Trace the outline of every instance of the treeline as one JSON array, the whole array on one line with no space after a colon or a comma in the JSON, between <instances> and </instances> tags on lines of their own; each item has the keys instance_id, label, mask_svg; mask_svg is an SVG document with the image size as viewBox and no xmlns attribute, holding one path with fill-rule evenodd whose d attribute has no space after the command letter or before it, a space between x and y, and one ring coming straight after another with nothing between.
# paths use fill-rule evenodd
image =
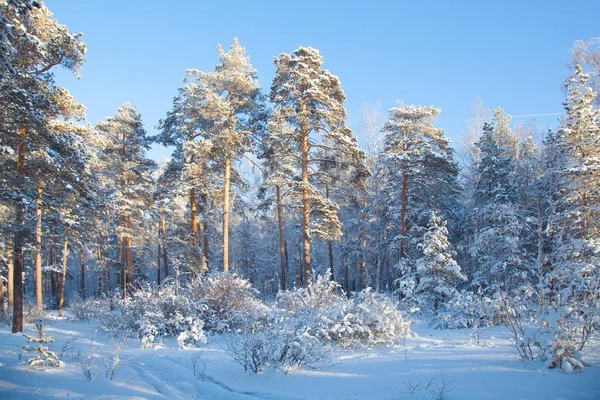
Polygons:
<instances>
[{"instance_id":1,"label":"treeline","mask_svg":"<svg viewBox=\"0 0 600 400\"><path fill-rule=\"evenodd\" d=\"M598 322L598 293L600 249L600 127L595 88L598 71L588 80L589 61L580 57L566 86L565 117L556 131L547 132L541 144L510 129L511 118L500 107L465 140L466 159L460 169L446 135L434 124L440 109L398 104L380 128L376 120L365 118L370 141L367 152L359 148L356 136L346 123L345 96L338 78L325 69L318 50L302 47L275 57L276 71L268 94L259 87L255 71L236 38L227 52L220 47L214 72L188 70L171 108L160 122L158 136L148 136L141 115L128 102L96 127L82 125L85 108L54 82L52 71L61 66L77 74L86 50L80 35L68 33L39 1L8 1L1 4L1 19L0 171L1 258L9 312L13 310L13 332L22 331L23 294L34 293L38 310L56 306L62 315L66 287L81 296L126 296L141 283L174 279L182 285L208 271L233 272L249 280L265 295L307 284L316 275L328 274L349 294L367 287L388 292L430 314L447 312L448 304L468 294L525 304L541 313L561 309L561 318L576 319L589 335ZM154 142L173 148L171 159L158 165L145 154Z\"/></svg>"}]
</instances>

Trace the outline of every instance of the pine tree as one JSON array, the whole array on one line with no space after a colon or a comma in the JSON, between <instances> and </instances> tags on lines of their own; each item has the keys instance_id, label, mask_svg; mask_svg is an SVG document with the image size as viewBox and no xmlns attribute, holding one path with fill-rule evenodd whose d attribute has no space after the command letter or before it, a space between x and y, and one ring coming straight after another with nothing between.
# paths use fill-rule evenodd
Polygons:
<instances>
[{"instance_id":1,"label":"pine tree","mask_svg":"<svg viewBox=\"0 0 600 400\"><path fill-rule=\"evenodd\" d=\"M274 60L276 69L271 88L270 99L275 106L276 112L280 113L292 129L290 133L294 151L289 155L296 159L300 175L294 183L292 190L302 208L302 245L303 283L307 286L311 273L311 245L312 235L323 237L328 240L338 238L341 233L341 226L337 217L338 205L325 195L324 181L329 180L330 174L326 171L320 170L317 164L324 153L330 156L336 152L357 165L362 156L353 133L345 127L346 114L343 105L345 97L338 78L322 68L323 60L318 51L312 48L299 47L291 54L282 54Z\"/></svg>"},{"instance_id":2,"label":"pine tree","mask_svg":"<svg viewBox=\"0 0 600 400\"><path fill-rule=\"evenodd\" d=\"M23 251L30 226L26 218L36 212L27 209L28 205L36 203L39 185L33 188L35 172L30 167L30 160L48 153L48 149L58 143L65 132L53 129L53 121L67 121L83 118L83 109L66 90L56 85L53 78L53 69L60 65L76 75L84 60L85 46L79 34L70 34L66 27L57 23L48 9L40 2L10 0L0 4L0 54L0 71L2 75L2 85L0 93L0 142L0 159L2 175L2 200L15 209L13 250L14 258L14 299L13 332L22 332ZM41 280L38 272L38 285Z\"/></svg>"},{"instance_id":3,"label":"pine tree","mask_svg":"<svg viewBox=\"0 0 600 400\"><path fill-rule=\"evenodd\" d=\"M573 316L583 324L575 328L582 330L581 348L587 336L593 332L593 320L600 303L599 289L600 273L600 185L600 110L594 109L593 104L595 93L586 85L587 75L577 65L574 74L566 83L567 95L565 106L566 117L562 122L554 144L561 157L555 159L558 185L557 212L554 228L554 251L551 256L552 268L549 277L550 289L554 306L571 306Z\"/></svg>"},{"instance_id":4,"label":"pine tree","mask_svg":"<svg viewBox=\"0 0 600 400\"><path fill-rule=\"evenodd\" d=\"M499 107L495 112L493 124L484 124L482 139L477 144L481 153L481 160L477 167L475 199L469 218L472 225L471 232L472 237L470 255L474 261L472 285L491 295L499 291L514 292L523 288L530 280L525 274L528 269L527 256L524 250L523 237L525 217L517 203L518 195L513 178L516 161L514 135L508 126L510 119Z\"/></svg>"},{"instance_id":5,"label":"pine tree","mask_svg":"<svg viewBox=\"0 0 600 400\"><path fill-rule=\"evenodd\" d=\"M417 248L411 244L422 235L428 221L422 217L427 216L431 210L443 210L445 220L455 219L453 213L457 208L458 185L457 180L457 167L453 160L453 152L442 130L432 126L441 110L430 107L415 107L400 103L399 106L390 110L390 118L383 128L387 133L384 144L384 149L379 157L376 168L376 175L384 184L380 198L373 205L378 211L378 217L383 221L389 221L385 224L384 241L390 264L395 265L399 273L397 282L406 287L402 291L406 293L412 284L403 281L414 274L414 263L419 253Z\"/></svg>"},{"instance_id":6,"label":"pine tree","mask_svg":"<svg viewBox=\"0 0 600 400\"><path fill-rule=\"evenodd\" d=\"M264 200L274 188L274 196L277 218L279 241L278 245L280 268L280 290L287 290L287 277L288 273L285 254L284 223L284 204L286 200L285 194L292 188L293 178L298 175L298 170L293 153L293 128L287 124L280 112L275 111L268 122L266 134L261 143L261 150L260 157L263 161L263 181L260 195Z\"/></svg>"},{"instance_id":7,"label":"pine tree","mask_svg":"<svg viewBox=\"0 0 600 400\"><path fill-rule=\"evenodd\" d=\"M146 152L150 145L151 140L146 134L140 114L129 103L125 103L114 115L103 122L98 123L96 129L104 135L106 139L105 146L102 150L102 157L103 164L101 173L103 181L114 200L113 206L118 215L119 259L121 268L120 272L124 299L126 297L128 284L133 284L133 239L136 226L143 222L142 214L150 208L150 188L152 184L151 173L155 166L154 162L146 157ZM136 236L140 241L143 236Z\"/></svg>"},{"instance_id":8,"label":"pine tree","mask_svg":"<svg viewBox=\"0 0 600 400\"><path fill-rule=\"evenodd\" d=\"M461 281L466 281L467 278L462 274L461 269L454 258L456 254L451 248L448 239L448 231L446 227L446 223L432 211L428 226L428 230L424 235L420 245L423 255L417 262L417 266L416 271L418 280L418 284L415 291L415 295L421 304L435 311L439 309L440 305L452 297L455 292L457 284Z\"/></svg>"},{"instance_id":9,"label":"pine tree","mask_svg":"<svg viewBox=\"0 0 600 400\"><path fill-rule=\"evenodd\" d=\"M235 169L234 163L251 149L252 136L260 130L265 118L264 101L259 89L256 73L245 54L245 50L235 37L228 53L218 46L219 60L214 72L206 73L196 70L189 70L186 79L188 83L186 90L189 97L194 97L197 107L194 111L210 124L206 132L206 137L212 144L211 159L222 169L223 195L223 271L229 271L229 239L230 193L231 184L241 182L240 176Z\"/></svg>"}]
</instances>

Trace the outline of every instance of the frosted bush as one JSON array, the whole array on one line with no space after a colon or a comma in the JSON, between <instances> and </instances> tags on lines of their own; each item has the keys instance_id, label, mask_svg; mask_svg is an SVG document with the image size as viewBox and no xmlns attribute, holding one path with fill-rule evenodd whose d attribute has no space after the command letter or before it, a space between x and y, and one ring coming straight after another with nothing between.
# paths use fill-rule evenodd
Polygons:
<instances>
[{"instance_id":1,"label":"frosted bush","mask_svg":"<svg viewBox=\"0 0 600 400\"><path fill-rule=\"evenodd\" d=\"M257 297L259 292L251 286L250 282L231 274L213 273L198 278L191 282L188 288L189 295L192 300L204 306L200 311L199 317L203 320L205 329L211 331L220 333L227 332L248 332L253 330L264 321L268 313L268 309Z\"/></svg>"},{"instance_id":2,"label":"frosted bush","mask_svg":"<svg viewBox=\"0 0 600 400\"><path fill-rule=\"evenodd\" d=\"M270 332L268 331L263 331L250 334L233 334L225 337L225 346L224 348L227 354L243 367L245 371L250 371L256 374L275 364L276 354L276 345Z\"/></svg>"},{"instance_id":3,"label":"frosted bush","mask_svg":"<svg viewBox=\"0 0 600 400\"><path fill-rule=\"evenodd\" d=\"M75 317L80 320L86 321L89 320L100 321L108 317L111 311L111 303L110 299L102 297L104 298L91 298L84 300L78 299L71 302L70 309Z\"/></svg>"},{"instance_id":4,"label":"frosted bush","mask_svg":"<svg viewBox=\"0 0 600 400\"><path fill-rule=\"evenodd\" d=\"M337 340L341 345L352 346L393 345L398 343L401 339L410 335L410 323L404 320L398 308L397 302L387 295L373 292L369 287L353 296L350 301L343 319L343 323L336 327L338 336Z\"/></svg>"},{"instance_id":5,"label":"frosted bush","mask_svg":"<svg viewBox=\"0 0 600 400\"><path fill-rule=\"evenodd\" d=\"M438 311L437 315L433 318L432 325L437 328L442 329L455 329L470 328L475 330L492 325L497 313L497 309L493 300L487 297L468 291L456 292L454 296L446 302L443 308Z\"/></svg>"},{"instance_id":6,"label":"frosted bush","mask_svg":"<svg viewBox=\"0 0 600 400\"><path fill-rule=\"evenodd\" d=\"M283 292L278 295L273 313L273 318L287 325L290 331L317 338L322 343L333 343L343 346L369 346L381 344L392 345L410 333L409 323L404 321L398 307L397 302L382 294L375 293L370 289L366 289L349 299L344 296L338 284L329 280L325 277L320 277L306 288L297 289L287 292Z\"/></svg>"},{"instance_id":7,"label":"frosted bush","mask_svg":"<svg viewBox=\"0 0 600 400\"><path fill-rule=\"evenodd\" d=\"M120 312L111 313L109 318L101 321L103 327L110 332L121 335L127 333L140 339L142 348L148 348L167 337L177 337L179 343L182 347L205 342L206 338L202 330L203 322L199 316L203 310L204 306L193 301L186 295L177 293L177 287L173 284L167 284L160 287L146 285L135 291L126 299L120 301Z\"/></svg>"}]
</instances>

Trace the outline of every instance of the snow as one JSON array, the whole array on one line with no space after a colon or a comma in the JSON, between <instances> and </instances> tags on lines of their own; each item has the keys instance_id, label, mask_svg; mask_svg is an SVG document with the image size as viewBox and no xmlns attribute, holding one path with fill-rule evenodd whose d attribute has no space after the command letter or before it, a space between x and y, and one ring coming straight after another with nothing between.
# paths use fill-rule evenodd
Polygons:
<instances>
[{"instance_id":1,"label":"snow","mask_svg":"<svg viewBox=\"0 0 600 400\"><path fill-rule=\"evenodd\" d=\"M185 398L214 399L433 399L440 395L445 399L600 399L600 347L597 342L591 344L592 353L586 358L590 365L581 372L570 375L557 370L546 369L541 361L521 362L504 328L493 328L482 331L480 344L474 344L471 330L437 330L416 328L416 335L395 347L353 351L346 349L335 350L326 366L319 370L305 368L288 371L270 370L254 375L244 371L219 345L225 337L218 335L208 336L208 343L196 348L181 349L174 338L153 349L142 349L139 342L131 340L125 343L119 356L126 363L112 381L106 377L104 360L112 358L118 343L96 329L95 324L74 322L66 318L53 318L45 323L45 334L54 337L55 343L48 345L52 351L59 353L66 342L73 339L72 348L63 354L64 368L30 369L25 356L19 361L20 348L28 342L21 334L10 334L10 327L0 325L0 399L44 399L75 398L114 399L118 398L171 399ZM92 335L93 377L88 381L77 358L88 357ZM195 376L192 359L201 350ZM35 327L27 323L25 333L35 335Z\"/></svg>"}]
</instances>

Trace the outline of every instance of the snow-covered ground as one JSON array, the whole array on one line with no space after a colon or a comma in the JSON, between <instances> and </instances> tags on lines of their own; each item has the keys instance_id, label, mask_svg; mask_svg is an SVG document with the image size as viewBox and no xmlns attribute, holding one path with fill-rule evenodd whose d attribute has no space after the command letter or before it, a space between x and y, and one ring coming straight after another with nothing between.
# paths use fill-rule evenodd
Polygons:
<instances>
[{"instance_id":1,"label":"snow-covered ground","mask_svg":"<svg viewBox=\"0 0 600 400\"><path fill-rule=\"evenodd\" d=\"M291 371L268 371L255 375L249 373L229 357L219 345L219 337L209 336L208 343L197 349L180 350L175 340L169 341L159 348L148 350L141 349L138 342L132 340L124 344L120 357L126 362L112 381L106 377L105 360L111 358L118 343L114 343L94 325L56 318L45 325L46 334L54 337L55 342L48 347L59 354L65 343L75 339L61 357L67 365L61 369L32 370L20 347L28 342L22 335L12 335L8 326L0 326L0 399L58 399L85 398L104 399L127 398L162 399L331 399L546 399L600 399L600 349L596 346L586 360L593 364L580 373L569 375L559 371L545 369L541 362L521 362L508 339L508 332L500 327L484 331L480 345L473 344L471 330L443 331L416 328L416 335L397 347L355 351L338 349L323 368L318 370L304 368ZM91 351L93 355L92 380L87 379L78 360L89 355L92 335ZM202 349L195 375L192 359ZM35 336L34 327L28 323L25 333Z\"/></svg>"}]
</instances>

